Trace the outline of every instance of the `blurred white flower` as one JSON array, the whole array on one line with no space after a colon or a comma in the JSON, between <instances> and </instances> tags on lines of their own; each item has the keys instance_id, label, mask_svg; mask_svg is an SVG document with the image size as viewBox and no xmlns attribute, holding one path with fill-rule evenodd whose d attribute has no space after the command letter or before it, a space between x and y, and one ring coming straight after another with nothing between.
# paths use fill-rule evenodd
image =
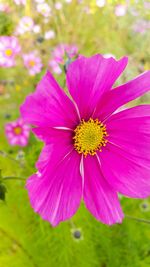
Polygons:
<instances>
[{"instance_id":1,"label":"blurred white flower","mask_svg":"<svg viewBox=\"0 0 150 267\"><path fill-rule=\"evenodd\" d=\"M127 10L127 6L125 5L120 5L122 4L118 5L115 7L115 15L118 16L124 16L125 15Z\"/></svg>"},{"instance_id":2,"label":"blurred white flower","mask_svg":"<svg viewBox=\"0 0 150 267\"><path fill-rule=\"evenodd\" d=\"M41 31L41 26L39 25L35 25L33 28L33 32L36 33L40 33Z\"/></svg>"},{"instance_id":3,"label":"blurred white flower","mask_svg":"<svg viewBox=\"0 0 150 267\"><path fill-rule=\"evenodd\" d=\"M65 0L66 3L71 3L73 1L71 0Z\"/></svg>"},{"instance_id":4,"label":"blurred white flower","mask_svg":"<svg viewBox=\"0 0 150 267\"><path fill-rule=\"evenodd\" d=\"M58 2L56 2L55 5L55 9L59 10L62 9L62 3Z\"/></svg>"},{"instance_id":5,"label":"blurred white flower","mask_svg":"<svg viewBox=\"0 0 150 267\"><path fill-rule=\"evenodd\" d=\"M37 3L44 3L46 1L44 0L33 0Z\"/></svg>"},{"instance_id":6,"label":"blurred white flower","mask_svg":"<svg viewBox=\"0 0 150 267\"><path fill-rule=\"evenodd\" d=\"M51 10L50 6L46 3L45 2L43 3L39 3L37 6L37 11L45 17L49 17L51 14Z\"/></svg>"},{"instance_id":7,"label":"blurred white flower","mask_svg":"<svg viewBox=\"0 0 150 267\"><path fill-rule=\"evenodd\" d=\"M116 59L115 55L114 55L110 53L106 53L108 54L103 54L104 59L105 58L107 58L114 57L112 58Z\"/></svg>"},{"instance_id":8,"label":"blurred white flower","mask_svg":"<svg viewBox=\"0 0 150 267\"><path fill-rule=\"evenodd\" d=\"M15 4L18 5L25 5L26 4L26 0L14 0Z\"/></svg>"},{"instance_id":9,"label":"blurred white flower","mask_svg":"<svg viewBox=\"0 0 150 267\"><path fill-rule=\"evenodd\" d=\"M55 38L55 32L52 30L45 32L44 37L46 40Z\"/></svg>"},{"instance_id":10,"label":"blurred white flower","mask_svg":"<svg viewBox=\"0 0 150 267\"><path fill-rule=\"evenodd\" d=\"M21 35L25 33L26 32L30 32L32 31L34 26L34 22L32 18L30 17L24 16L26 17L21 18L18 25L16 30L16 34L20 34Z\"/></svg>"},{"instance_id":11,"label":"blurred white flower","mask_svg":"<svg viewBox=\"0 0 150 267\"><path fill-rule=\"evenodd\" d=\"M98 7L102 7L106 4L106 0L97 0L96 3L96 4Z\"/></svg>"}]
</instances>

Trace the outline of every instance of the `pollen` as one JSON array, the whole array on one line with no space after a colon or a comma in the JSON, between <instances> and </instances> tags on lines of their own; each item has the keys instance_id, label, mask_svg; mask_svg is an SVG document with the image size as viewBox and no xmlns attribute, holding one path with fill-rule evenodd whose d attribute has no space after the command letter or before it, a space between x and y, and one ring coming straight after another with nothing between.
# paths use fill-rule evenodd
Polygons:
<instances>
[{"instance_id":1,"label":"pollen","mask_svg":"<svg viewBox=\"0 0 150 267\"><path fill-rule=\"evenodd\" d=\"M20 135L22 132L22 128L18 126L14 128L14 132L16 135Z\"/></svg>"},{"instance_id":2,"label":"pollen","mask_svg":"<svg viewBox=\"0 0 150 267\"><path fill-rule=\"evenodd\" d=\"M30 67L34 67L35 65L35 61L34 60L30 60L28 63L28 64Z\"/></svg>"},{"instance_id":3,"label":"pollen","mask_svg":"<svg viewBox=\"0 0 150 267\"><path fill-rule=\"evenodd\" d=\"M9 57L12 56L13 51L11 50L13 49L6 49L5 51L5 55Z\"/></svg>"},{"instance_id":4,"label":"pollen","mask_svg":"<svg viewBox=\"0 0 150 267\"><path fill-rule=\"evenodd\" d=\"M82 120L80 124L75 128L74 133L75 133L73 138L74 142L74 146L76 151L80 154L83 154L84 156L91 155L95 155L97 151L102 151L102 147L105 146L106 146L107 141L106 138L108 135L106 130L106 126L101 122L97 119L93 119L91 117L88 121Z\"/></svg>"}]
</instances>

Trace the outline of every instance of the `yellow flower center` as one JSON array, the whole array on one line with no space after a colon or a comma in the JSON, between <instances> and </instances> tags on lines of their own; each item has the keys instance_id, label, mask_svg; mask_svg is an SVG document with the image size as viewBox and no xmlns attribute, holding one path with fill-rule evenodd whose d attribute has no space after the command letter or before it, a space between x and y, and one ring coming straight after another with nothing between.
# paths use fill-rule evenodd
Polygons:
<instances>
[{"instance_id":1,"label":"yellow flower center","mask_svg":"<svg viewBox=\"0 0 150 267\"><path fill-rule=\"evenodd\" d=\"M20 135L22 132L22 128L18 126L14 128L14 132L16 135Z\"/></svg>"},{"instance_id":2,"label":"yellow flower center","mask_svg":"<svg viewBox=\"0 0 150 267\"><path fill-rule=\"evenodd\" d=\"M9 57L12 56L13 51L11 50L13 49L6 49L5 51L5 55Z\"/></svg>"},{"instance_id":3,"label":"yellow flower center","mask_svg":"<svg viewBox=\"0 0 150 267\"><path fill-rule=\"evenodd\" d=\"M35 65L35 61L31 60L28 62L28 63L30 67L34 67Z\"/></svg>"},{"instance_id":4,"label":"yellow flower center","mask_svg":"<svg viewBox=\"0 0 150 267\"><path fill-rule=\"evenodd\" d=\"M74 146L77 152L80 154L82 153L84 156L91 155L95 155L97 151L102 151L102 146L106 146L107 140L104 138L108 135L106 131L106 126L96 118L95 120L91 118L87 121L82 120L81 123L77 126L75 130L74 129L75 134L73 138L74 140Z\"/></svg>"}]
</instances>

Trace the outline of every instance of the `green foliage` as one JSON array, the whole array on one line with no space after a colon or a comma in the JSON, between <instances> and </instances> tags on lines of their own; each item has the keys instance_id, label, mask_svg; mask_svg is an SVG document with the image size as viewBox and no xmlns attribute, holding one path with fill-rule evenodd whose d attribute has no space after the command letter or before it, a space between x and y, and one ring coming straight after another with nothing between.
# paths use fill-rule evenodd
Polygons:
<instances>
[{"instance_id":1,"label":"green foliage","mask_svg":"<svg viewBox=\"0 0 150 267\"><path fill-rule=\"evenodd\" d=\"M0 35L6 35L4 36L10 35L12 34L14 27L11 16L4 13L5 12L0 12Z\"/></svg>"}]
</instances>

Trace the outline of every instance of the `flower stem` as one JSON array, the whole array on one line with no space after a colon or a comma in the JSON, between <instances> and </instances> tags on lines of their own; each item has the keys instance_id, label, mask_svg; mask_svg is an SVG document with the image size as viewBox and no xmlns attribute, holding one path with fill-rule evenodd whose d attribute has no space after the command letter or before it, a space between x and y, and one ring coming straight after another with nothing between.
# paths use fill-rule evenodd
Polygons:
<instances>
[{"instance_id":1,"label":"flower stem","mask_svg":"<svg viewBox=\"0 0 150 267\"><path fill-rule=\"evenodd\" d=\"M145 224L150 224L150 220L145 219L141 218L133 217L135 216L125 215L126 218L137 221L138 222L147 223Z\"/></svg>"},{"instance_id":2,"label":"flower stem","mask_svg":"<svg viewBox=\"0 0 150 267\"><path fill-rule=\"evenodd\" d=\"M7 177L3 177L2 180L26 180L26 178L22 177L9 176Z\"/></svg>"}]
</instances>

